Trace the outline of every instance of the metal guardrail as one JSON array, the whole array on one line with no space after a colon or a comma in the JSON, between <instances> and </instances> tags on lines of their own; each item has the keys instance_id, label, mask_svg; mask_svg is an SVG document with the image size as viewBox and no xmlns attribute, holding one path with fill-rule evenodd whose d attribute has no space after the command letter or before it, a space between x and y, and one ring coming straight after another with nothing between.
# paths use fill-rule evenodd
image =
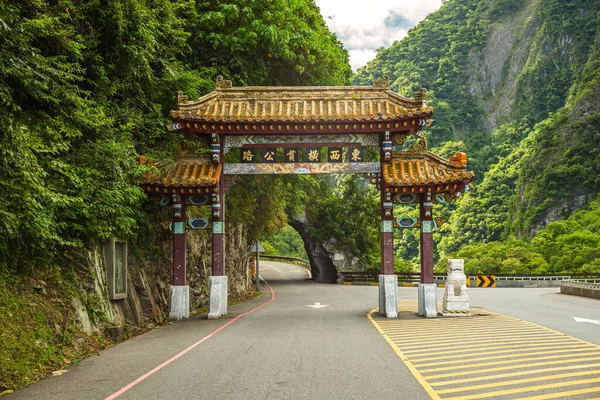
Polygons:
<instances>
[{"instance_id":1,"label":"metal guardrail","mask_svg":"<svg viewBox=\"0 0 600 400\"><path fill-rule=\"evenodd\" d=\"M580 274L554 274L550 275L507 275L494 275L497 281L563 281L575 280L580 281L600 281L600 275Z\"/></svg>"},{"instance_id":2,"label":"metal guardrail","mask_svg":"<svg viewBox=\"0 0 600 400\"><path fill-rule=\"evenodd\" d=\"M378 283L380 272L371 271L359 272L354 272L340 271L339 273L344 283L352 283L373 284ZM398 285L416 284L420 282L420 273L395 273L398 277ZM446 274L434 274L434 282L440 284L446 283Z\"/></svg>"},{"instance_id":3,"label":"metal guardrail","mask_svg":"<svg viewBox=\"0 0 600 400\"><path fill-rule=\"evenodd\" d=\"M568 282L571 286L578 285L589 284L592 286L577 286L575 287L596 288L600 289L600 274L547 274L519 275L506 274L502 275L492 275L496 281L518 281L527 282L550 281L557 281L565 284ZM378 284L380 271L364 271L360 272L340 271L339 273L344 283ZM295 264L304 267L310 271L310 261L301 258L275 255L263 255L259 257L265 260ZM420 280L420 273L395 273L398 277L398 284L417 284ZM438 284L444 284L446 280L446 274L434 274L434 282ZM475 286L475 280L472 285Z\"/></svg>"},{"instance_id":4,"label":"metal guardrail","mask_svg":"<svg viewBox=\"0 0 600 400\"><path fill-rule=\"evenodd\" d=\"M600 282L600 275L580 274L572 274L570 275L564 274L546 275L492 275L496 281L522 281L526 282L551 281L569 281L576 280L579 282L589 282L593 283ZM356 282L361 283L378 283L379 272L370 271L366 272L351 272L341 271L340 274L344 282L352 283ZM397 273L399 284L414 283L418 283L420 278L420 273ZM434 282L439 283L444 283L446 279L446 274L434 274ZM486 275L476 275L479 276L488 276Z\"/></svg>"},{"instance_id":5,"label":"metal guardrail","mask_svg":"<svg viewBox=\"0 0 600 400\"><path fill-rule=\"evenodd\" d=\"M260 259L271 261L289 263L293 264L298 265L309 270L310 272L310 261L304 259L293 257L282 256L276 255L265 255L260 255Z\"/></svg>"},{"instance_id":6,"label":"metal guardrail","mask_svg":"<svg viewBox=\"0 0 600 400\"><path fill-rule=\"evenodd\" d=\"M572 276L500 276L496 275L496 279L499 281L513 281L518 280L516 281L531 280L542 280L563 281L570 280Z\"/></svg>"},{"instance_id":7,"label":"metal guardrail","mask_svg":"<svg viewBox=\"0 0 600 400\"><path fill-rule=\"evenodd\" d=\"M600 289L600 279L595 279L591 280L569 280L564 282L562 286L574 287L590 289Z\"/></svg>"}]
</instances>

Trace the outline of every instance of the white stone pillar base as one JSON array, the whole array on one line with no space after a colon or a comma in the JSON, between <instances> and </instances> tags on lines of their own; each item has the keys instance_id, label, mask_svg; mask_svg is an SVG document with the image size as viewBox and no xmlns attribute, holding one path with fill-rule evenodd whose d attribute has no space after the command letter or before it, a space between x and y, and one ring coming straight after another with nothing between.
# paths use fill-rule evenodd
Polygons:
<instances>
[{"instance_id":1,"label":"white stone pillar base","mask_svg":"<svg viewBox=\"0 0 600 400\"><path fill-rule=\"evenodd\" d=\"M169 286L170 307L169 318L171 320L180 320L183 318L189 318L189 306L190 302L189 291L189 286Z\"/></svg>"},{"instance_id":2,"label":"white stone pillar base","mask_svg":"<svg viewBox=\"0 0 600 400\"><path fill-rule=\"evenodd\" d=\"M432 318L437 317L437 284L424 284L418 283L418 313L420 316L424 316L428 318Z\"/></svg>"},{"instance_id":3,"label":"white stone pillar base","mask_svg":"<svg viewBox=\"0 0 600 400\"><path fill-rule=\"evenodd\" d=\"M209 310L208 319L216 319L223 315L227 315L228 291L228 283L227 276L209 276Z\"/></svg>"},{"instance_id":4,"label":"white stone pillar base","mask_svg":"<svg viewBox=\"0 0 600 400\"><path fill-rule=\"evenodd\" d=\"M379 275L379 311L381 315L394 319L397 318L398 310L398 288L397 281L398 283L397 275Z\"/></svg>"}]
</instances>

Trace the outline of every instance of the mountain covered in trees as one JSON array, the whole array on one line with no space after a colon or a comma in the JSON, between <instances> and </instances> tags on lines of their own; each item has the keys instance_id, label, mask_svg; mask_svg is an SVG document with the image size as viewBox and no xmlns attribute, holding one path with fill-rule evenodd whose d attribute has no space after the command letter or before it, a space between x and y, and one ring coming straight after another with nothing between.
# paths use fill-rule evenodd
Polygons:
<instances>
[{"instance_id":1,"label":"mountain covered in trees","mask_svg":"<svg viewBox=\"0 0 600 400\"><path fill-rule=\"evenodd\" d=\"M527 273L600 271L600 216L598 206L600 187L600 128L598 124L600 101L600 1L586 0L565 1L555 0L449 0L409 32L408 36L379 51L375 59L359 70L353 79L354 84L368 84L375 77L388 74L394 90L407 95L422 86L428 89L429 101L435 108L435 125L429 129L427 138L434 151L445 155L459 149L468 153L470 166L476 171L476 191L466 193L436 236L439 254L444 258L450 255L464 257L470 272L497 273ZM404 233L400 239L402 244L410 244L411 234ZM448 210L437 210L447 217Z\"/></svg>"}]
</instances>

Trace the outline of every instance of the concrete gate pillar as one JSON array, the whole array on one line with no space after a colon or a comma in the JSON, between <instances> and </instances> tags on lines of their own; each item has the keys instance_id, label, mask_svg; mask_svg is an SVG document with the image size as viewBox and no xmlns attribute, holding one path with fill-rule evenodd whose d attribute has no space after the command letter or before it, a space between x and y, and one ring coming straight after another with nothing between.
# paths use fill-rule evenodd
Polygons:
<instances>
[{"instance_id":1,"label":"concrete gate pillar","mask_svg":"<svg viewBox=\"0 0 600 400\"><path fill-rule=\"evenodd\" d=\"M173 235L173 274L172 285L169 289L170 305L169 320L179 320L183 318L189 318L189 286L186 285L186 202L187 200L185 195L173 195L173 223L172 227Z\"/></svg>"},{"instance_id":2,"label":"concrete gate pillar","mask_svg":"<svg viewBox=\"0 0 600 400\"><path fill-rule=\"evenodd\" d=\"M432 208L433 204L431 191L421 195L420 202L420 253L421 273L420 282L418 286L419 315L427 317L437 317L437 286L433 280L433 239L432 235L433 225Z\"/></svg>"},{"instance_id":3,"label":"concrete gate pillar","mask_svg":"<svg viewBox=\"0 0 600 400\"><path fill-rule=\"evenodd\" d=\"M219 182L217 192L212 195L212 276L209 277L209 319L216 319L223 315L227 315L228 289L228 282L225 272L225 183L223 171L224 161L224 156L219 135L213 134L213 143L211 146L211 151L214 163L220 165L220 171Z\"/></svg>"},{"instance_id":4,"label":"concrete gate pillar","mask_svg":"<svg viewBox=\"0 0 600 400\"><path fill-rule=\"evenodd\" d=\"M381 205L381 259L382 257L381 274L379 277L379 313L389 318L397 318L397 304L398 300L397 287L397 277L394 270L393 227L393 204L391 191L386 185L383 172L383 164L392 162L392 144L389 131L386 131L382 141L380 181Z\"/></svg>"}]
</instances>

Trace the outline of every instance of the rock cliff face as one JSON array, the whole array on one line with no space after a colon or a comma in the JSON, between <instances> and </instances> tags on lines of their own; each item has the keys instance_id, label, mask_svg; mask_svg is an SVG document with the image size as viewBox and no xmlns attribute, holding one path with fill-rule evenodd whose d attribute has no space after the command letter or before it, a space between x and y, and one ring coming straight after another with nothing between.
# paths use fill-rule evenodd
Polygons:
<instances>
[{"instance_id":1,"label":"rock cliff face","mask_svg":"<svg viewBox=\"0 0 600 400\"><path fill-rule=\"evenodd\" d=\"M305 218L300 217L292 220L288 223L300 234L304 242L305 249L311 265L311 273L314 280L318 282L327 283L336 283L337 279L337 270L332 259L332 255L327 249L322 241L314 239L309 234L311 226Z\"/></svg>"},{"instance_id":2,"label":"rock cliff face","mask_svg":"<svg viewBox=\"0 0 600 400\"><path fill-rule=\"evenodd\" d=\"M503 123L508 122L515 112L518 78L527 65L533 65L540 55L532 48L533 40L536 30L541 25L541 19L537 14L540 0L523 1L523 6L516 12L498 21L492 25L487 42L482 51L471 53L467 68L469 74L472 78L470 82L470 93L478 99L478 103L483 110L484 130L491 134Z\"/></svg>"},{"instance_id":3,"label":"rock cliff face","mask_svg":"<svg viewBox=\"0 0 600 400\"><path fill-rule=\"evenodd\" d=\"M600 192L597 152L593 151L598 142L597 107L598 43L600 0L574 0L569 2L557 0L447 0L440 9L411 30L406 37L379 51L376 58L358 71L354 79L355 84L367 84L378 76L389 75L392 89L409 93L418 85L430 89L436 124L428 129L432 145L443 149L449 141L458 142L469 155L470 166L476 171L476 186L487 189L465 197L471 202L455 211L449 223L453 237L443 251L454 251L463 244L504 239L511 235L531 238L550 222L565 218L586 205Z\"/></svg>"},{"instance_id":4,"label":"rock cliff face","mask_svg":"<svg viewBox=\"0 0 600 400\"><path fill-rule=\"evenodd\" d=\"M128 325L145 329L164 322L168 316L168 289L171 279L171 243L169 239L160 241L160 246L156 247L150 255L145 250L143 258L133 244L129 245L127 280L128 294L126 298L118 300L109 300L108 294L107 273L102 247L96 246L86 251L79 261L79 270L80 286L77 295L71 299L74 323L89 334L100 331L107 325ZM208 279L211 269L211 239L209 231L188 231L187 249L188 271L188 283L190 287L190 307L192 312L208 306ZM228 275L230 299L234 301L251 291L250 260L248 253L249 246L242 225L227 224L227 237L226 274ZM165 233L164 238L171 236Z\"/></svg>"},{"instance_id":5,"label":"rock cliff face","mask_svg":"<svg viewBox=\"0 0 600 400\"><path fill-rule=\"evenodd\" d=\"M505 216L505 232L522 237L532 237L549 223L566 218L591 201L600 190L600 185L588 176L594 174L597 156L588 150L595 146L597 128L591 122L597 115L597 95L581 95L589 88L597 87L597 82L590 78L596 71L597 54L594 38L598 31L597 13L600 8L600 2L573 1L568 4L554 1L529 0L522 3L516 11L494 22L482 51L470 57L471 91L483 110L484 128L489 134L504 123L523 124L532 130L518 151L525 154L517 164L518 171L514 195L505 197L504 206L511 211ZM496 134L498 141L507 140L501 135ZM485 180L493 180L494 176L488 173ZM577 109L585 109L586 113L577 113ZM486 192L478 195L486 198Z\"/></svg>"}]
</instances>

